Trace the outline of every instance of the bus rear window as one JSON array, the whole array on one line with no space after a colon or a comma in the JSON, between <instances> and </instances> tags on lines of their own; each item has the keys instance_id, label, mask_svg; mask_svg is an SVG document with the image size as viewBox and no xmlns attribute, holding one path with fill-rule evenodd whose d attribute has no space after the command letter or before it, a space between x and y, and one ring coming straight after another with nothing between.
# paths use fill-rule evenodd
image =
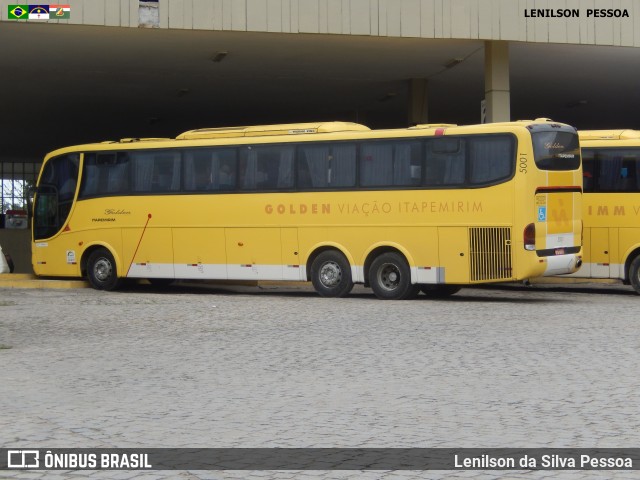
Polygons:
<instances>
[{"instance_id":1,"label":"bus rear window","mask_svg":"<svg viewBox=\"0 0 640 480\"><path fill-rule=\"evenodd\" d=\"M580 155L578 135L574 132L562 131L552 130L554 131L540 131L532 132L532 138L535 162L538 168L542 170L551 170L555 171L572 170L579 168L580 164Z\"/></svg>"}]
</instances>

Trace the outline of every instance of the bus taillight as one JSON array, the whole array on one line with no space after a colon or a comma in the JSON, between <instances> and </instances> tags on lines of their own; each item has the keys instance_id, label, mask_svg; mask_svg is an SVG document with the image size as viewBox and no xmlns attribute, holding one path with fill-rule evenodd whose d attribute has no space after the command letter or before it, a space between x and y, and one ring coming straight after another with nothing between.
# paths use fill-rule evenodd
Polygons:
<instances>
[{"instance_id":1,"label":"bus taillight","mask_svg":"<svg viewBox=\"0 0 640 480\"><path fill-rule=\"evenodd\" d=\"M535 251L535 224L530 222L525 228L523 233L524 245L525 250L531 251Z\"/></svg>"}]
</instances>

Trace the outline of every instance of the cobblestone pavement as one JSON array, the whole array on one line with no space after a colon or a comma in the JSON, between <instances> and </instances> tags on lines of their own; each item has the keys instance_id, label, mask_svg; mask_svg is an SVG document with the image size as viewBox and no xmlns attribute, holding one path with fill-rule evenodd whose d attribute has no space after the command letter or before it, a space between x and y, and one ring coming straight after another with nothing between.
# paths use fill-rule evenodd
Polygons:
<instances>
[{"instance_id":1,"label":"cobblestone pavement","mask_svg":"<svg viewBox=\"0 0 640 480\"><path fill-rule=\"evenodd\" d=\"M9 448L145 447L640 447L640 369L639 298L628 286L592 286L469 288L447 300L380 301L362 287L345 299L321 299L307 287L173 287L163 291L143 286L109 294L88 289L62 290L0 289L0 445ZM14 478L106 478L254 479L433 478L639 478L640 472L539 471L533 472L431 471L363 472L333 471L282 472L262 471L45 472L5 471L0 474Z\"/></svg>"}]
</instances>

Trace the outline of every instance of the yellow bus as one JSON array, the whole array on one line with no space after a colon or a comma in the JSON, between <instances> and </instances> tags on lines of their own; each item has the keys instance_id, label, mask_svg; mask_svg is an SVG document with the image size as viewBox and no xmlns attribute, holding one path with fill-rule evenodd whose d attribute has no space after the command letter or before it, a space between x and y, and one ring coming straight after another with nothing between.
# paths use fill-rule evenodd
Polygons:
<instances>
[{"instance_id":1,"label":"yellow bus","mask_svg":"<svg viewBox=\"0 0 640 480\"><path fill-rule=\"evenodd\" d=\"M114 290L122 279L143 278L158 282L187 279L311 281L320 296L344 297L356 282L370 287L380 299L405 299L423 292L433 296L454 294L462 285L521 280L536 276L573 273L581 264L581 166L578 137L573 127L543 119L471 126L421 125L405 129L375 130L345 121L192 130L171 139L128 139L62 148L45 156L34 199L32 262L37 276L85 276L95 289Z\"/></svg>"},{"instance_id":2,"label":"yellow bus","mask_svg":"<svg viewBox=\"0 0 640 480\"><path fill-rule=\"evenodd\" d=\"M630 284L640 294L640 131L628 130L579 131L583 160L583 183L584 259L585 263L575 276L594 278L609 278L622 280L626 284Z\"/></svg>"}]
</instances>

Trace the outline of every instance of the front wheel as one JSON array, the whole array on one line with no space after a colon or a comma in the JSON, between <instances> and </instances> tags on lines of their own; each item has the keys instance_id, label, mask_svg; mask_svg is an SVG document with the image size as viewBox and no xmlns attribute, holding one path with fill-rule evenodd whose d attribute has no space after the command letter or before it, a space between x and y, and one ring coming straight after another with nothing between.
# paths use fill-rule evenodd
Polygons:
<instances>
[{"instance_id":1,"label":"front wheel","mask_svg":"<svg viewBox=\"0 0 640 480\"><path fill-rule=\"evenodd\" d=\"M397 300L409 298L416 295L419 290L411 282L411 277L410 268L403 256L394 252L388 252L379 256L373 261L369 270L369 283L376 296L381 299L390 300Z\"/></svg>"},{"instance_id":2,"label":"front wheel","mask_svg":"<svg viewBox=\"0 0 640 480\"><path fill-rule=\"evenodd\" d=\"M352 289L354 285L352 281L351 270L349 262L342 253L335 251L326 251L319 254L313 262L311 268L311 280L314 287L318 294L325 297L342 297L347 295Z\"/></svg>"},{"instance_id":3,"label":"front wheel","mask_svg":"<svg viewBox=\"0 0 640 480\"><path fill-rule=\"evenodd\" d=\"M117 275L117 269L113 255L107 249L101 248L92 252L89 256L87 262L87 277L89 282L92 287L98 290L104 290L111 291L116 289L120 284L120 280Z\"/></svg>"},{"instance_id":4,"label":"front wheel","mask_svg":"<svg viewBox=\"0 0 640 480\"><path fill-rule=\"evenodd\" d=\"M639 255L631 262L629 270L629 276L630 282L636 292L640 295L640 255Z\"/></svg>"}]
</instances>

